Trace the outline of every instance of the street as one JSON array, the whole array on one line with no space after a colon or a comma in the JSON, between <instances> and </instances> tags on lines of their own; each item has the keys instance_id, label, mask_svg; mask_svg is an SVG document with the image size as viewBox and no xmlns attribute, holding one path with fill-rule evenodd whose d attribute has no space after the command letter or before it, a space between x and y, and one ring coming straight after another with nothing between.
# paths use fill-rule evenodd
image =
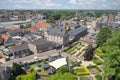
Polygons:
<instances>
[{"instance_id":1,"label":"street","mask_svg":"<svg viewBox=\"0 0 120 80\"><path fill-rule=\"evenodd\" d=\"M44 52L40 54L27 56L22 58L14 59L5 63L1 64L0 66L7 66L11 67L13 63L16 63L24 61L29 62L35 61L34 60L35 55L36 56L40 58L38 59L46 59L49 55L52 56L56 56L60 54L55 50L51 50L51 51Z\"/></svg>"}]
</instances>

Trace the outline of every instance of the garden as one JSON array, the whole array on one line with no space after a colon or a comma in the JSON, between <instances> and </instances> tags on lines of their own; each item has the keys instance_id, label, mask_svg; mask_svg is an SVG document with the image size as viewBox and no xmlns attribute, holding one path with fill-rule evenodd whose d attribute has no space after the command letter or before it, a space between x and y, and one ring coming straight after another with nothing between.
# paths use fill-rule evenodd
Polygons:
<instances>
[{"instance_id":1,"label":"garden","mask_svg":"<svg viewBox=\"0 0 120 80\"><path fill-rule=\"evenodd\" d=\"M78 43L72 43L74 44L67 49L63 51L67 53L68 53L68 54L76 56L82 56L87 47L86 45L80 42L76 42Z\"/></svg>"}]
</instances>

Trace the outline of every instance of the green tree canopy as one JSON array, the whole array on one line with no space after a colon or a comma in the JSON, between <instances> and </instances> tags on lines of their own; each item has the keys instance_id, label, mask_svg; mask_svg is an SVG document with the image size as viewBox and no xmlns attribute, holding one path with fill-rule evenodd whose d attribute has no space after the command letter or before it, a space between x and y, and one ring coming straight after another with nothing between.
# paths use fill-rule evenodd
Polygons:
<instances>
[{"instance_id":1,"label":"green tree canopy","mask_svg":"<svg viewBox=\"0 0 120 80\"><path fill-rule=\"evenodd\" d=\"M105 73L105 77L109 80L120 80L120 30L118 31L116 31L112 33L112 38L106 41L106 43L104 43L104 46L103 44L102 49L105 54L105 58L104 61L105 59L104 67Z\"/></svg>"},{"instance_id":2,"label":"green tree canopy","mask_svg":"<svg viewBox=\"0 0 120 80\"><path fill-rule=\"evenodd\" d=\"M77 80L77 79L76 75L72 74L71 71L69 71L68 67L61 67L57 72L56 74L52 76L45 79L46 80Z\"/></svg>"},{"instance_id":3,"label":"green tree canopy","mask_svg":"<svg viewBox=\"0 0 120 80\"><path fill-rule=\"evenodd\" d=\"M95 49L94 48L91 43L90 45L89 43L89 45L84 54L84 60L90 61L91 59L92 61L92 57L93 59Z\"/></svg>"},{"instance_id":4,"label":"green tree canopy","mask_svg":"<svg viewBox=\"0 0 120 80\"><path fill-rule=\"evenodd\" d=\"M27 24L23 27L26 29L31 27L31 25L29 24Z\"/></svg>"},{"instance_id":5,"label":"green tree canopy","mask_svg":"<svg viewBox=\"0 0 120 80\"><path fill-rule=\"evenodd\" d=\"M36 73L34 72L31 73L26 75L21 75L16 78L16 80L37 80L36 77Z\"/></svg>"},{"instance_id":6,"label":"green tree canopy","mask_svg":"<svg viewBox=\"0 0 120 80\"><path fill-rule=\"evenodd\" d=\"M16 63L13 63L12 67L12 71L15 76L19 75L23 73L24 73L24 72L20 65Z\"/></svg>"},{"instance_id":7,"label":"green tree canopy","mask_svg":"<svg viewBox=\"0 0 120 80\"><path fill-rule=\"evenodd\" d=\"M46 80L77 80L77 79L76 75L74 75L68 72L62 74L61 73L57 73L54 75L45 79Z\"/></svg>"},{"instance_id":8,"label":"green tree canopy","mask_svg":"<svg viewBox=\"0 0 120 80\"><path fill-rule=\"evenodd\" d=\"M102 46L104 42L106 42L107 39L111 37L111 30L108 28L101 28L99 33L98 33L96 42L98 46Z\"/></svg>"}]
</instances>

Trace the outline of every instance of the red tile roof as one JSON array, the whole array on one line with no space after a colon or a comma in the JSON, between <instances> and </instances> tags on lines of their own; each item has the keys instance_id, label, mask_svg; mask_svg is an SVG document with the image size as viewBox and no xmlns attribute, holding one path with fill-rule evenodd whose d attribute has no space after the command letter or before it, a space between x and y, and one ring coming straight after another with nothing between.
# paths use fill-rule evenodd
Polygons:
<instances>
[{"instance_id":1,"label":"red tile roof","mask_svg":"<svg viewBox=\"0 0 120 80\"><path fill-rule=\"evenodd\" d=\"M38 21L40 22L36 23L36 27L39 28L45 28L45 29L49 27L49 23L47 23L44 21Z\"/></svg>"},{"instance_id":2,"label":"red tile roof","mask_svg":"<svg viewBox=\"0 0 120 80\"><path fill-rule=\"evenodd\" d=\"M1 37L4 41L5 42L8 40L9 36L10 35L4 34L2 34Z\"/></svg>"},{"instance_id":3,"label":"red tile roof","mask_svg":"<svg viewBox=\"0 0 120 80\"><path fill-rule=\"evenodd\" d=\"M30 32L34 32L37 31L38 28L36 27L32 27L28 29Z\"/></svg>"}]
</instances>

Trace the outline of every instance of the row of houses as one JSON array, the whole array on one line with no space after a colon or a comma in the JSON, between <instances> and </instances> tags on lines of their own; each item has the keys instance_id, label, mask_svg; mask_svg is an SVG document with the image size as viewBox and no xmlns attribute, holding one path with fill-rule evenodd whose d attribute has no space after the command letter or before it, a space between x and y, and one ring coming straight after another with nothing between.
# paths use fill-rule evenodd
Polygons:
<instances>
[{"instance_id":1,"label":"row of houses","mask_svg":"<svg viewBox=\"0 0 120 80\"><path fill-rule=\"evenodd\" d=\"M102 16L102 18L101 19L97 21L96 26L98 28L108 27L109 28L115 30L120 29L120 13L119 11L117 15L115 15L111 14L107 16Z\"/></svg>"},{"instance_id":2,"label":"row of houses","mask_svg":"<svg viewBox=\"0 0 120 80\"><path fill-rule=\"evenodd\" d=\"M18 45L11 46L7 48L3 49L4 54L7 56L8 56L9 59L19 58L31 55L32 54L37 54L41 53L45 51L50 51L48 50L54 49L54 43L52 42L41 39L37 39L39 40L35 40L29 43L25 42L24 42Z\"/></svg>"},{"instance_id":3,"label":"row of houses","mask_svg":"<svg viewBox=\"0 0 120 80\"><path fill-rule=\"evenodd\" d=\"M46 26L49 26L44 29L38 29L38 28L32 31L32 27L31 26L31 31L29 32L25 30L12 30L14 31L8 30L6 31L2 29L1 29L0 33L1 31L0 44L3 45L4 45L5 49L3 51L6 56L10 59L18 58L26 56L33 54L38 54L43 52L46 51L56 48L57 47L70 45L69 44L76 41L80 39L80 37L81 37L87 34L87 27L82 27L78 25L74 24L68 24L70 25L62 26L58 26L52 27L48 25Z\"/></svg>"}]
</instances>

